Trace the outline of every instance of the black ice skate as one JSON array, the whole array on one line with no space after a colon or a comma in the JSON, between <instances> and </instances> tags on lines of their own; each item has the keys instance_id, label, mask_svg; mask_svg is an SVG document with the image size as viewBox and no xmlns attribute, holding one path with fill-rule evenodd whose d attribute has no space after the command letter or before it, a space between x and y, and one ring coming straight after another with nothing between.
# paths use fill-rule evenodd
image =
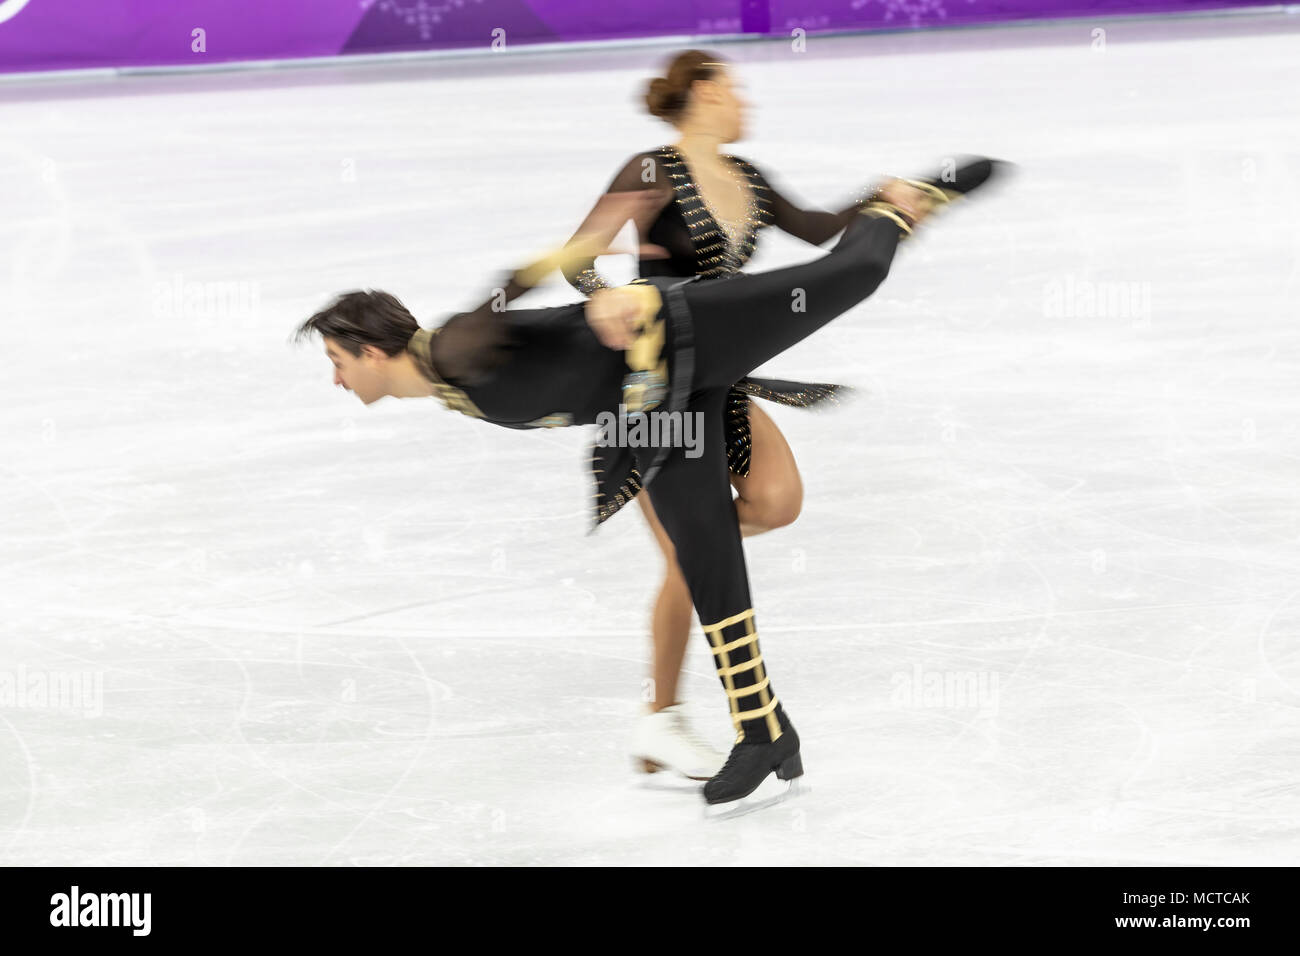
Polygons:
<instances>
[{"instance_id":1,"label":"black ice skate","mask_svg":"<svg viewBox=\"0 0 1300 956\"><path fill-rule=\"evenodd\" d=\"M995 177L1006 174L1012 165L1004 161L975 156L963 164L950 170L946 169L934 176L919 180L903 180L920 188L931 187L927 191L938 189L948 201L961 197L982 186Z\"/></svg>"},{"instance_id":2,"label":"black ice skate","mask_svg":"<svg viewBox=\"0 0 1300 956\"><path fill-rule=\"evenodd\" d=\"M749 796L773 773L778 780L793 781L803 775L799 737L783 712L780 719L782 734L774 741L742 741L734 745L726 762L718 773L704 785L703 792L707 804L711 806L733 805Z\"/></svg>"},{"instance_id":3,"label":"black ice skate","mask_svg":"<svg viewBox=\"0 0 1300 956\"><path fill-rule=\"evenodd\" d=\"M904 179L898 180L920 190L926 196L920 210L922 218L977 189L995 177L1005 174L1013 165L1002 161L975 156L959 166L943 169L937 174L925 179ZM894 220L908 237L920 221L901 208L880 198L874 192L859 211L866 216L882 216Z\"/></svg>"}]
</instances>

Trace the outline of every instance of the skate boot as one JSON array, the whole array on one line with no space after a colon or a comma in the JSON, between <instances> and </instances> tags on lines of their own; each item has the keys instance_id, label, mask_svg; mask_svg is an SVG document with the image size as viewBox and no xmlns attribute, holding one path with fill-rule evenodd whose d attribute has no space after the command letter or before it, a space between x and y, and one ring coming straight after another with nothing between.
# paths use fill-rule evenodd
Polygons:
<instances>
[{"instance_id":1,"label":"skate boot","mask_svg":"<svg viewBox=\"0 0 1300 956\"><path fill-rule=\"evenodd\" d=\"M735 744L725 764L702 790L708 805L734 804L752 794L773 772L779 780L792 781L803 775L799 737L782 710L780 716L781 735L774 741L740 741Z\"/></svg>"},{"instance_id":2,"label":"skate boot","mask_svg":"<svg viewBox=\"0 0 1300 956\"><path fill-rule=\"evenodd\" d=\"M974 156L953 170L946 170L930 178L915 180L904 179L903 181L929 193L941 204L966 195L998 176L1004 176L1012 168L1012 164L1003 161Z\"/></svg>"},{"instance_id":3,"label":"skate boot","mask_svg":"<svg viewBox=\"0 0 1300 956\"><path fill-rule=\"evenodd\" d=\"M720 769L724 761L723 755L698 736L690 726L680 704L674 704L657 712L647 713L640 717L636 726L632 751L634 763L642 772L674 771L692 780L708 780Z\"/></svg>"},{"instance_id":4,"label":"skate boot","mask_svg":"<svg viewBox=\"0 0 1300 956\"><path fill-rule=\"evenodd\" d=\"M911 235L917 224L942 207L982 186L996 176L1004 173L1012 165L1005 162L979 157L970 160L954 169L941 171L938 175L925 179L899 179L891 180L874 190L862 205L860 212L867 216L889 218L898 224L906 237ZM880 193L891 183L902 183L918 191L920 200L907 209L885 199Z\"/></svg>"}]
</instances>

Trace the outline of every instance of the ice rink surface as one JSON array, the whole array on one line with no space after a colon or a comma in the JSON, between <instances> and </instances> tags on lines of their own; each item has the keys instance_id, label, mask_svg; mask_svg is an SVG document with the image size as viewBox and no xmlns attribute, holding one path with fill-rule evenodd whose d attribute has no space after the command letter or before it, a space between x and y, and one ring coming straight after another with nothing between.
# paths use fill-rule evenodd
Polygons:
<instances>
[{"instance_id":1,"label":"ice rink surface","mask_svg":"<svg viewBox=\"0 0 1300 956\"><path fill-rule=\"evenodd\" d=\"M963 151L1018 161L1017 179L949 214L903 250L878 294L764 371L859 386L854 402L824 414L770 407L801 465L807 499L798 523L747 543L760 635L774 686L802 735L808 794L730 821L706 821L693 786L631 773L627 740L645 690L648 616L661 560L635 508L588 536L587 431L509 432L446 413L434 398L362 404L332 383L319 341L292 347L288 333L335 292L370 286L400 295L426 327L482 299L504 271L565 237L628 156L675 138L636 103L672 46L231 73L0 84L0 308L2 328L0 499L0 862L15 864L1295 864L1300 850L1300 556L1299 110L1300 17L1076 22L942 33L812 38L802 54L783 41L721 45L754 103L750 135L733 148L806 203L833 206L883 173L918 174ZM698 729L724 750L732 730L704 639L695 634L683 687ZM823 254L768 230L750 271ZM574 301L558 278L518 305Z\"/></svg>"}]
</instances>

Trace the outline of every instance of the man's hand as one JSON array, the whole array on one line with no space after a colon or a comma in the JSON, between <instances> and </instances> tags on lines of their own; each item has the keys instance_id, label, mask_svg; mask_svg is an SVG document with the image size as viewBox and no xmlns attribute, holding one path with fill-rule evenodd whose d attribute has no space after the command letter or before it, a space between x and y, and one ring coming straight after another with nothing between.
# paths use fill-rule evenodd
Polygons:
<instances>
[{"instance_id":1,"label":"man's hand","mask_svg":"<svg viewBox=\"0 0 1300 956\"><path fill-rule=\"evenodd\" d=\"M626 287L614 287L596 290L586 303L586 320L601 343L608 348L622 350L631 347L638 331L637 320L645 306L645 299L633 290Z\"/></svg>"}]
</instances>

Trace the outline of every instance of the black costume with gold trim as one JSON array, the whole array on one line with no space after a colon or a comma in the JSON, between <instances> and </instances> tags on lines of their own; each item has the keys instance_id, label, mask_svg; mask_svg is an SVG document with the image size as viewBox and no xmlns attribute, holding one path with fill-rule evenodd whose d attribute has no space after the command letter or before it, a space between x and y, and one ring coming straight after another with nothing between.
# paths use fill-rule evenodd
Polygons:
<instances>
[{"instance_id":1,"label":"black costume with gold trim","mask_svg":"<svg viewBox=\"0 0 1300 956\"><path fill-rule=\"evenodd\" d=\"M502 310L495 298L474 311L453 316L436 332L419 330L407 347L448 408L508 427L528 428L597 422L599 417L626 411L626 388L632 387L650 414L697 415L706 428L696 456L671 440L641 449L618 448L616 473L596 476L622 496L644 489L673 545L728 699L737 739L727 763L704 789L710 803L748 793L772 770L788 777L802 772L797 736L773 688L761 653L736 510L733 506L724 429L707 427L722 421L734 383L868 297L887 276L899 242L912 228L898 207L872 200L854 215L833 250L813 262L751 275L741 273L706 281L664 276L642 278L631 286L641 298L638 339L623 353L603 348L586 322L584 303L546 309ZM957 170L957 195L987 180L994 166L986 159ZM932 180L918 185L938 204L950 196ZM525 271L534 278L541 267L528 267L507 286L516 293L534 282L518 280ZM627 499L603 504L597 499L598 523ZM803 310L790 309L791 291L803 290Z\"/></svg>"},{"instance_id":2,"label":"black costume with gold trim","mask_svg":"<svg viewBox=\"0 0 1300 956\"><path fill-rule=\"evenodd\" d=\"M826 241L844 228L866 200L862 199L836 212L802 209L779 192L753 164L736 156L722 155L723 161L734 164L739 180L748 187L750 204L734 232L728 229L704 200L682 154L671 145L633 156L612 180L608 193L669 187L672 197L646 234L645 242L662 247L669 253L666 259L642 258L639 263L641 277L672 276L711 279L737 274L753 255L760 229L771 225L816 245ZM746 376L733 385L723 412L729 471L747 477L752 453L749 402L752 396L790 407L810 407L838 401L848 387L830 383L811 383ZM576 263L565 271L566 278L586 296L610 285L595 269L593 259ZM606 472L617 467L604 449L596 448L592 464ZM609 501L613 502L636 491L632 485L615 490ZM738 334L743 334L743 325L737 325Z\"/></svg>"},{"instance_id":3,"label":"black costume with gold trim","mask_svg":"<svg viewBox=\"0 0 1300 956\"><path fill-rule=\"evenodd\" d=\"M541 309L501 310L489 305L451 317L438 331L416 331L407 347L447 408L507 427L532 428L554 423L594 424L603 413L618 413L628 377L648 364L664 371L663 395L650 413L698 414L704 425L703 443L696 458L667 440L658 447L611 449L622 473L609 476L607 487L645 489L674 547L728 699L738 741L774 741L790 728L763 663L729 477L724 431L708 426L721 421L733 384L754 368L793 345L870 295L885 277L905 227L897 219L856 216L833 251L810 263L753 275L742 274L706 282L669 277L642 278L632 285L642 297L639 341L623 353L602 347L586 321L584 303ZM804 289L806 310L791 312L790 290ZM598 502L598 522L618 508ZM648 357L637 346L656 342Z\"/></svg>"}]
</instances>

